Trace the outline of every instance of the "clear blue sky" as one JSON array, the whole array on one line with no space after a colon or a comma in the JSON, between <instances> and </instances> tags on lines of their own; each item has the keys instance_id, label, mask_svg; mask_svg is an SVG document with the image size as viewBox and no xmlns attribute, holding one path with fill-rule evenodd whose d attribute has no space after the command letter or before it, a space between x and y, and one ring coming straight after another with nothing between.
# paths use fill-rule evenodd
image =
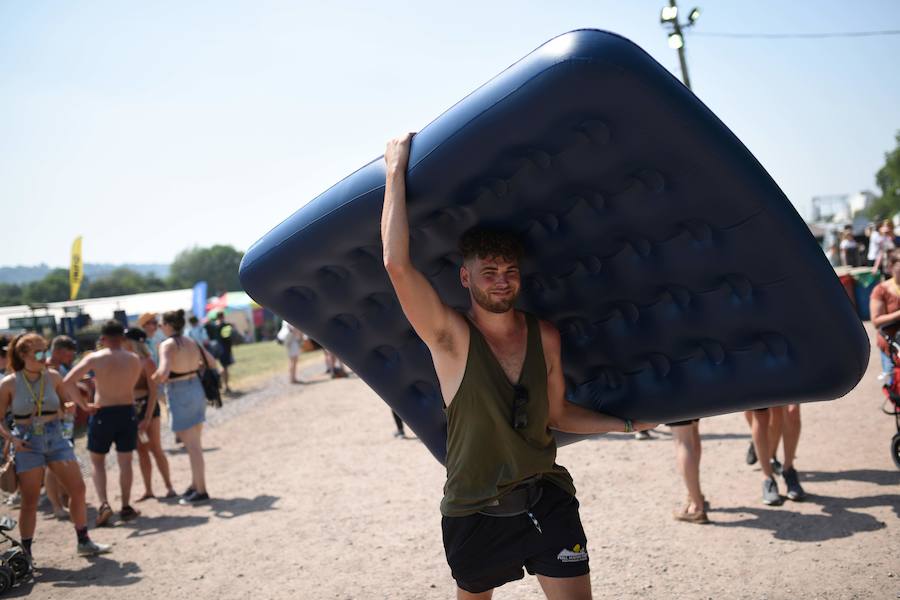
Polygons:
<instances>
[{"instance_id":1,"label":"clear blue sky","mask_svg":"<svg viewBox=\"0 0 900 600\"><path fill-rule=\"evenodd\" d=\"M248 1L60 2L19 0L0 3L0 203L3 234L0 264L66 264L72 238L83 233L86 262L169 262L184 247L228 242L242 250L308 200L383 151L385 140L396 133L419 129L460 98L553 36L582 26L608 29L629 37L677 75L678 62L657 19L663 0L503 1ZM812 195L874 189L874 175L900 126L900 37L794 40L725 39L687 35L687 52L694 90L760 160L803 214ZM697 1L703 12L695 32L808 32L900 29L899 1Z\"/></svg>"}]
</instances>

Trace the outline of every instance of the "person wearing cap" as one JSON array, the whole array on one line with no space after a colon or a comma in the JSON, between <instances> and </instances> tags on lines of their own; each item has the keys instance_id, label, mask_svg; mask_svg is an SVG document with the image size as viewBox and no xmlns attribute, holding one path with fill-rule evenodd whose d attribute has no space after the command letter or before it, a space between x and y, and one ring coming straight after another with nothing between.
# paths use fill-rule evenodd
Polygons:
<instances>
[{"instance_id":1,"label":"person wearing cap","mask_svg":"<svg viewBox=\"0 0 900 600\"><path fill-rule=\"evenodd\" d=\"M150 312L145 312L139 316L136 323L138 328L142 329L146 334L147 338L146 342L154 363L159 364L158 347L165 340L165 336L162 332L159 327L158 313Z\"/></svg>"}]
</instances>

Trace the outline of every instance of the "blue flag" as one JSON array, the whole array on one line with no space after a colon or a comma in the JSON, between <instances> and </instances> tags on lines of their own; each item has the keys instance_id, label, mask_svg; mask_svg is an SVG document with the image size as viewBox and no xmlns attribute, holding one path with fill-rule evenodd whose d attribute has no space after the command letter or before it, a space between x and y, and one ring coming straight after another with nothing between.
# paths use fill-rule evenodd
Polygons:
<instances>
[{"instance_id":1,"label":"blue flag","mask_svg":"<svg viewBox=\"0 0 900 600\"><path fill-rule=\"evenodd\" d=\"M207 288L207 281L200 281L195 284L193 288L192 313L199 319L203 319L206 314Z\"/></svg>"}]
</instances>

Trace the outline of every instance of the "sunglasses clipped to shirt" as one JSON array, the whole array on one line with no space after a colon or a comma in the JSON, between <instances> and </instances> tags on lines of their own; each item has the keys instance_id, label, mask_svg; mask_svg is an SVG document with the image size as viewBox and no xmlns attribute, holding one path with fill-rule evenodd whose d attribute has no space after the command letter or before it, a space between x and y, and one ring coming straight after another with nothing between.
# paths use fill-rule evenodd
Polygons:
<instances>
[{"instance_id":1,"label":"sunglasses clipped to shirt","mask_svg":"<svg viewBox=\"0 0 900 600\"><path fill-rule=\"evenodd\" d=\"M528 389L521 385L514 385L513 409L511 423L513 429L517 430L526 428L528 424L527 406L529 401Z\"/></svg>"}]
</instances>

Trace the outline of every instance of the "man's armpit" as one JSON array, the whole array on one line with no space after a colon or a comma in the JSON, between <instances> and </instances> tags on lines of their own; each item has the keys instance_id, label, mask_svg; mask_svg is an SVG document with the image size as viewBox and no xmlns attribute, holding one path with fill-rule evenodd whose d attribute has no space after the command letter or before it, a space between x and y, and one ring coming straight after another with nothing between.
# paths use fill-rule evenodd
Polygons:
<instances>
[{"instance_id":1,"label":"man's armpit","mask_svg":"<svg viewBox=\"0 0 900 600\"><path fill-rule=\"evenodd\" d=\"M451 333L448 329L443 329L445 330L438 331L435 339L435 343L438 348L443 351L454 355L456 346Z\"/></svg>"}]
</instances>

